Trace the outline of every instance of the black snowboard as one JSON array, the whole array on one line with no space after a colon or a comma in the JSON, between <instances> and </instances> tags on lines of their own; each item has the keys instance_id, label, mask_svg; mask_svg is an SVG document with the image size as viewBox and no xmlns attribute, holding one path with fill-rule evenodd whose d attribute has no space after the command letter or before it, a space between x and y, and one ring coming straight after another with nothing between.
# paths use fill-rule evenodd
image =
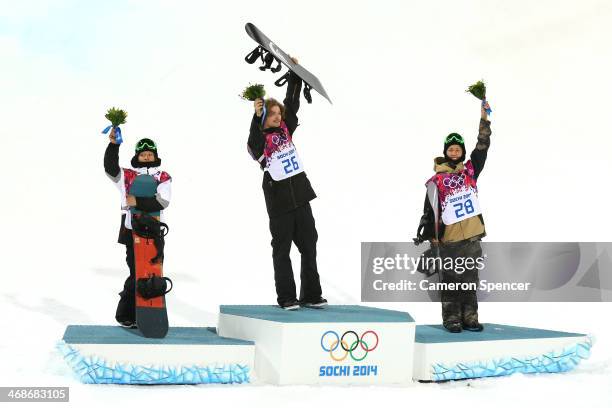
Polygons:
<instances>
[{"instance_id":1,"label":"black snowboard","mask_svg":"<svg viewBox=\"0 0 612 408\"><path fill-rule=\"evenodd\" d=\"M251 23L247 23L245 27L247 34L260 45L244 59L251 64L261 57L263 64L261 70L269 69L273 72L278 72L281 68L281 64L286 66L290 70L300 77L305 82L304 95L308 102L311 103L310 88L314 89L331 103L331 100L318 78L302 66L298 64L293 63L290 57L255 26ZM285 84L287 80L287 74L286 74L274 83L279 87ZM275 68L271 65L276 61L277 65Z\"/></svg>"}]
</instances>

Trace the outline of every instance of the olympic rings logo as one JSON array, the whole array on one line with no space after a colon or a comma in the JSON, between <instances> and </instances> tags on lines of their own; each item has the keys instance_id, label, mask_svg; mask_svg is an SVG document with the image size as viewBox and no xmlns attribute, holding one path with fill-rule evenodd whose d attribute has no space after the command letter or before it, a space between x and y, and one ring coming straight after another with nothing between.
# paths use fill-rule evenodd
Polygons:
<instances>
[{"instance_id":1,"label":"olympic rings logo","mask_svg":"<svg viewBox=\"0 0 612 408\"><path fill-rule=\"evenodd\" d=\"M329 353L332 360L339 362L344 360L349 356L355 361L359 362L365 359L369 352L373 351L379 346L379 338L377 333L372 330L367 330L360 337L355 331L351 330L345 331L341 336L334 331L330 330L324 333L321 337L320 343L323 350Z\"/></svg>"},{"instance_id":2,"label":"olympic rings logo","mask_svg":"<svg viewBox=\"0 0 612 408\"><path fill-rule=\"evenodd\" d=\"M465 179L465 175L461 174L463 175L454 175L443 179L443 184L445 187L452 188L456 188L464 185Z\"/></svg>"},{"instance_id":3,"label":"olympic rings logo","mask_svg":"<svg viewBox=\"0 0 612 408\"><path fill-rule=\"evenodd\" d=\"M287 142L288 139L286 135L282 134L281 135L277 134L273 134L271 138L273 144L275 145L279 145L283 143Z\"/></svg>"}]
</instances>

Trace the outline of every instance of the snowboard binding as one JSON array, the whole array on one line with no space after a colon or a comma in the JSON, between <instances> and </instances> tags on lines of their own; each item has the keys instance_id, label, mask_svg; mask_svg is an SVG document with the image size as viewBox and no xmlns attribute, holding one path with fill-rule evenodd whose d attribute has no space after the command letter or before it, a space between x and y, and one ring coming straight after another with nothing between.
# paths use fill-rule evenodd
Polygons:
<instances>
[{"instance_id":1,"label":"snowboard binding","mask_svg":"<svg viewBox=\"0 0 612 408\"><path fill-rule=\"evenodd\" d=\"M310 91L312 89L310 85L308 83L304 82L304 86L303 93L304 97L310 105L312 102L312 97Z\"/></svg>"},{"instance_id":2,"label":"snowboard binding","mask_svg":"<svg viewBox=\"0 0 612 408\"><path fill-rule=\"evenodd\" d=\"M270 70L273 74L279 72L282 68L281 61L274 55L263 47L262 46L258 46L245 57L245 61L249 64L253 64L259 59L261 59L263 65L258 68L262 71ZM281 87L287 84L291 70L288 70L284 75L277 79L274 83L276 86ZM311 92L312 87L304 81L304 88L303 93L304 97L310 105L312 102ZM276 62L277 66L272 67L273 62Z\"/></svg>"},{"instance_id":3,"label":"snowboard binding","mask_svg":"<svg viewBox=\"0 0 612 408\"><path fill-rule=\"evenodd\" d=\"M291 71L287 71L286 73L274 82L274 83L277 87L281 87L285 85L288 81L289 77Z\"/></svg>"},{"instance_id":4,"label":"snowboard binding","mask_svg":"<svg viewBox=\"0 0 612 408\"><path fill-rule=\"evenodd\" d=\"M245 61L249 64L253 64L257 59L261 57L264 50L262 46L258 46L245 57Z\"/></svg>"},{"instance_id":5,"label":"snowboard binding","mask_svg":"<svg viewBox=\"0 0 612 408\"><path fill-rule=\"evenodd\" d=\"M163 262L165 242L164 237L168 234L169 230L168 225L159 221L154 217L145 214L141 214L133 218L133 229L135 233L143 238L153 240L157 253L155 257L150 260L151 263L156 263Z\"/></svg>"},{"instance_id":6,"label":"snowboard binding","mask_svg":"<svg viewBox=\"0 0 612 408\"><path fill-rule=\"evenodd\" d=\"M319 79L305 68L292 60L291 56L284 51L276 44L251 23L246 23L245 29L250 38L257 43L257 47L245 57L245 61L249 64L253 64L260 59L263 64L258 68L262 71L270 70L274 73L280 72L283 65L290 71L280 77L274 84L280 87L285 85L288 81L290 72L292 72L302 80L305 85L304 90L304 96L308 103L312 102L311 91L312 88L331 103L331 101Z\"/></svg>"},{"instance_id":7,"label":"snowboard binding","mask_svg":"<svg viewBox=\"0 0 612 408\"><path fill-rule=\"evenodd\" d=\"M163 296L170 292L173 287L173 283L171 279L167 277L162 277L153 275L148 278L142 278L138 279L137 284L137 290L141 297L148 300L156 297ZM170 286L168 289L167 282L169 282Z\"/></svg>"},{"instance_id":8,"label":"snowboard binding","mask_svg":"<svg viewBox=\"0 0 612 408\"><path fill-rule=\"evenodd\" d=\"M263 65L258 68L262 71L271 70L271 72L276 73L280 71L282 67L280 60L271 53L261 46L258 46L245 57L245 61L249 64L253 64L260 58L263 64ZM273 68L272 65L275 61L277 65Z\"/></svg>"}]
</instances>

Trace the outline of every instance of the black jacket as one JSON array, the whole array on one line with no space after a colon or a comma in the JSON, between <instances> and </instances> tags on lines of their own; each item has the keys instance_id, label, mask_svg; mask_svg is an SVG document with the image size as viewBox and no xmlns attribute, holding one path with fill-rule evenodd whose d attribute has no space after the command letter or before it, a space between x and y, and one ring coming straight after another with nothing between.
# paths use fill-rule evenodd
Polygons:
<instances>
[{"instance_id":1,"label":"black jacket","mask_svg":"<svg viewBox=\"0 0 612 408\"><path fill-rule=\"evenodd\" d=\"M490 137L491 133L490 125L491 121L480 119L478 139L475 149L472 152L470 156L474 169L474 179L477 180L484 167L487 157L488 150L490 145ZM413 239L418 243L428 240L435 239L435 221L434 212L426 193L424 203L423 214L421 218L417 232L417 238ZM439 224L438 237L439 239L444 236L445 226L441 221ZM481 213L479 217L484 226L484 220ZM438 213L441 214L441 208L439 203Z\"/></svg>"},{"instance_id":2,"label":"black jacket","mask_svg":"<svg viewBox=\"0 0 612 408\"><path fill-rule=\"evenodd\" d=\"M274 181L267 170L263 175L262 187L269 217L273 217L281 215L304 205L317 197L304 171L296 175L280 181ZM288 80L286 97L283 102L285 107L285 116L284 121L291 135L291 137L298 126L297 112L300 105L300 93L303 81L296 75L291 73ZM262 129L261 120L254 113L251 123L248 141L248 147L254 157L258 158L263 155L265 143L265 133L272 132L278 132L279 128ZM265 162L261 162L263 167Z\"/></svg>"}]
</instances>

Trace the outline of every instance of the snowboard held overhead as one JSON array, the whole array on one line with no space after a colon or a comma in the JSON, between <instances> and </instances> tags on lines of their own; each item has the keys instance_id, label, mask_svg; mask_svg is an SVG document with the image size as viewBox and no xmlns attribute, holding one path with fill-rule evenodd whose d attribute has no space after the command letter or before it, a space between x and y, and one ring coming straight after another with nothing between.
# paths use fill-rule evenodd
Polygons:
<instances>
[{"instance_id":1,"label":"snowboard held overhead","mask_svg":"<svg viewBox=\"0 0 612 408\"><path fill-rule=\"evenodd\" d=\"M291 57L281 49L255 26L251 23L247 23L245 27L247 34L260 45L244 58L247 63L252 64L261 58L263 65L259 67L261 71L270 70L274 73L279 72L284 64L290 70L274 83L278 86L284 86L288 81L291 72L295 73L304 83L304 87L303 94L308 103L312 102L310 90L313 89L325 98L332 104L331 100L320 81L317 77L302 66L292 61Z\"/></svg>"}]
</instances>

